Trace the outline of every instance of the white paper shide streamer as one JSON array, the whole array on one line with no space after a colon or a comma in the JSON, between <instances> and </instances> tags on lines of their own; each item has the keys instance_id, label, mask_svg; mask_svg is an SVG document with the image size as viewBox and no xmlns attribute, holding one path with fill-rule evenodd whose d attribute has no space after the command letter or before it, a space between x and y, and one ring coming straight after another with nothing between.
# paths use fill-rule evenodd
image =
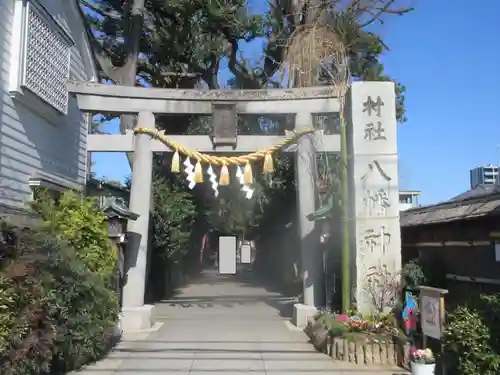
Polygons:
<instances>
[{"instance_id":1,"label":"white paper shide streamer","mask_svg":"<svg viewBox=\"0 0 500 375\"><path fill-rule=\"evenodd\" d=\"M211 182L211 186L213 190L215 198L216 196L217 198L219 194L218 187L217 177L211 165L209 165L209 166L207 169L207 173L209 176L209 181Z\"/></svg>"},{"instance_id":2,"label":"white paper shide streamer","mask_svg":"<svg viewBox=\"0 0 500 375\"><path fill-rule=\"evenodd\" d=\"M194 166L190 161L189 156L188 159L187 157L183 163L185 167L184 171L187 174L186 179L189 183L188 187L190 188L188 189L192 189L196 186L196 182L194 180L195 173L194 172Z\"/></svg>"},{"instance_id":3,"label":"white paper shide streamer","mask_svg":"<svg viewBox=\"0 0 500 375\"><path fill-rule=\"evenodd\" d=\"M242 170L240 166L237 166L236 175L240 183L242 192L245 194L246 199L251 199L253 195L254 191L249 185L245 184L243 171Z\"/></svg>"}]
</instances>

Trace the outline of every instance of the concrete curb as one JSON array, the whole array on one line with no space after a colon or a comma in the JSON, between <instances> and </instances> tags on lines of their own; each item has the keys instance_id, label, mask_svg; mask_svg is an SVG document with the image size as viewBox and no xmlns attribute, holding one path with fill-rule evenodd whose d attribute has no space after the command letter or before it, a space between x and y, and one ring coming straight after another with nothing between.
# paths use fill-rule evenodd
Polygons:
<instances>
[{"instance_id":1,"label":"concrete curb","mask_svg":"<svg viewBox=\"0 0 500 375\"><path fill-rule=\"evenodd\" d=\"M298 332L304 332L304 330L302 328L296 327L293 323L288 320L285 320L284 323L287 329L291 331Z\"/></svg>"}]
</instances>

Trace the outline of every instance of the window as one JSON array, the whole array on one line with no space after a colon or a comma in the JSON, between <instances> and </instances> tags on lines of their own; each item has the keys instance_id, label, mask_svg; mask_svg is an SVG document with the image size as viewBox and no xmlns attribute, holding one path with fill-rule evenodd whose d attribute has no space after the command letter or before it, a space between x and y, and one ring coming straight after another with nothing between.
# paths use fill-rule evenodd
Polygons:
<instances>
[{"instance_id":1,"label":"window","mask_svg":"<svg viewBox=\"0 0 500 375\"><path fill-rule=\"evenodd\" d=\"M411 195L400 195L400 203L405 204L411 204L413 200Z\"/></svg>"},{"instance_id":2,"label":"window","mask_svg":"<svg viewBox=\"0 0 500 375\"><path fill-rule=\"evenodd\" d=\"M9 87L11 95L27 103L32 110L40 109L45 112L50 111L60 114L68 114L68 99L67 82L70 77L70 67L71 47L75 44L68 33L37 0L16 0L13 26L11 67ZM38 100L38 103L32 103Z\"/></svg>"}]
</instances>

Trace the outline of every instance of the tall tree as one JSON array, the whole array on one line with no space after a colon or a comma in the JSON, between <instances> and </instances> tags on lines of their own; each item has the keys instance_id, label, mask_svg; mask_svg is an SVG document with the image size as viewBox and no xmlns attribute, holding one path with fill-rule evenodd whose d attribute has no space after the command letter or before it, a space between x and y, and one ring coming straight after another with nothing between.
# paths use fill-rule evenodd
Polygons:
<instances>
[{"instance_id":1,"label":"tall tree","mask_svg":"<svg viewBox=\"0 0 500 375\"><path fill-rule=\"evenodd\" d=\"M144 14L144 0L89 0L79 0L86 10L87 19L94 28L89 30L91 45L100 67L101 79L106 80L125 86L134 86L137 81L137 65L140 49L140 44ZM124 133L129 129L134 129L135 116L125 114L120 117L120 132ZM130 165L132 165L132 155L127 155ZM119 39L123 41L119 46L114 41Z\"/></svg>"},{"instance_id":2,"label":"tall tree","mask_svg":"<svg viewBox=\"0 0 500 375\"><path fill-rule=\"evenodd\" d=\"M363 80L389 80L379 60L382 53L388 50L380 36L368 30L375 23L381 23L388 15L401 15L413 10L398 0L271 0L267 10L258 14L251 14L246 0L80 0L90 24L93 42L104 78L126 85L141 84L156 87L194 88L201 81L209 88L219 88L218 75L225 59L228 68L237 80L239 87L246 88L276 87L283 83L275 77L282 65L289 42L298 28L313 24L320 17L342 35L350 56L350 66L352 77ZM266 47L257 63L253 63L242 57L242 48L258 38L264 38ZM398 119L404 122L404 87L398 85Z\"/></svg>"}]
</instances>

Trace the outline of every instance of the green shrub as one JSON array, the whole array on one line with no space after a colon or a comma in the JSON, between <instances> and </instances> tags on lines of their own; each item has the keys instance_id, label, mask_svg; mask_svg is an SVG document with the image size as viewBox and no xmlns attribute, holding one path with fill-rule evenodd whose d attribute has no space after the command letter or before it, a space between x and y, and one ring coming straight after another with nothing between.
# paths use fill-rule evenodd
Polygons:
<instances>
[{"instance_id":1,"label":"green shrub","mask_svg":"<svg viewBox=\"0 0 500 375\"><path fill-rule=\"evenodd\" d=\"M460 306L448 316L444 337L444 343L451 370L463 375L497 375L500 371L500 296L481 296L476 300L472 301L469 306Z\"/></svg>"},{"instance_id":2,"label":"green shrub","mask_svg":"<svg viewBox=\"0 0 500 375\"><path fill-rule=\"evenodd\" d=\"M114 292L107 287L103 278L89 271L84 263L76 257L74 249L49 234L39 231L32 231L28 233L18 234L20 240L16 245L0 243L0 373L6 375L39 375L45 373L63 373L77 368L104 355L108 351L118 314L118 304Z\"/></svg>"},{"instance_id":3,"label":"green shrub","mask_svg":"<svg viewBox=\"0 0 500 375\"><path fill-rule=\"evenodd\" d=\"M327 330L332 337L342 336L349 331L347 325L342 322L338 320L336 315L328 312L323 312L316 316L313 327L316 329Z\"/></svg>"},{"instance_id":4,"label":"green shrub","mask_svg":"<svg viewBox=\"0 0 500 375\"><path fill-rule=\"evenodd\" d=\"M472 306L475 310L481 312L482 319L485 324L488 328L490 332L490 343L493 349L498 353L500 353L500 294L494 294L492 295L483 295L473 301Z\"/></svg>"},{"instance_id":5,"label":"green shrub","mask_svg":"<svg viewBox=\"0 0 500 375\"><path fill-rule=\"evenodd\" d=\"M420 285L424 285L426 281L426 278L421 265L420 264L418 259L412 259L405 264L402 271L402 275L406 286L409 287L416 287Z\"/></svg>"},{"instance_id":6,"label":"green shrub","mask_svg":"<svg viewBox=\"0 0 500 375\"><path fill-rule=\"evenodd\" d=\"M73 192L65 192L57 202L47 196L43 197L32 204L33 210L41 216L45 228L61 239L67 241L76 252L76 256L92 271L100 274L105 277L111 277L114 273L116 262L116 252L113 248L108 238L106 216L96 209L93 198L85 198Z\"/></svg>"},{"instance_id":7,"label":"green shrub","mask_svg":"<svg viewBox=\"0 0 500 375\"><path fill-rule=\"evenodd\" d=\"M348 331L349 333L349 328L343 323L336 320L332 320L329 325L329 331L332 337L340 337L344 336Z\"/></svg>"}]
</instances>

